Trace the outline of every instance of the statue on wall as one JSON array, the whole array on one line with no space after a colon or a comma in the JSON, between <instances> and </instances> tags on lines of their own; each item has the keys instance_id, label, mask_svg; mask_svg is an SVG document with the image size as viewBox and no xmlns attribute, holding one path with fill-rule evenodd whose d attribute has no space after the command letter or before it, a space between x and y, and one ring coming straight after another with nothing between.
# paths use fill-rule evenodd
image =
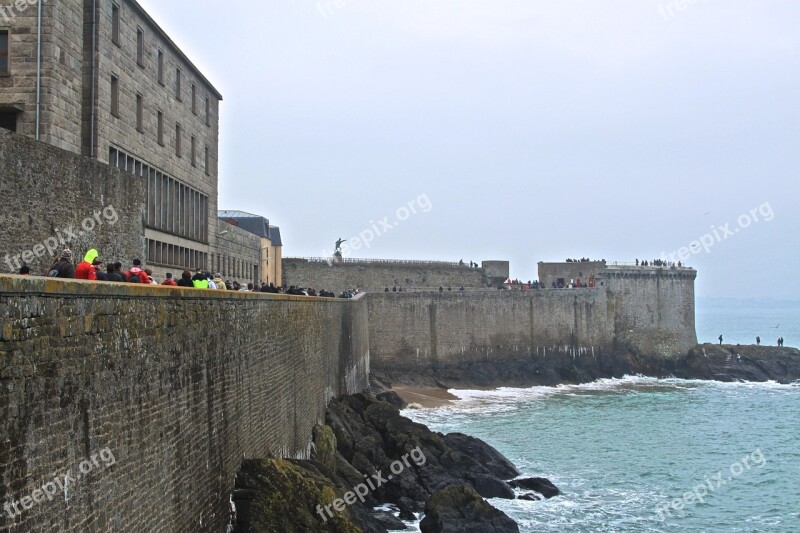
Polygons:
<instances>
[{"instance_id":1,"label":"statue on wall","mask_svg":"<svg viewBox=\"0 0 800 533\"><path fill-rule=\"evenodd\" d=\"M335 245L334 256L335 257L340 261L342 260L342 255L341 246L344 242L348 242L347 241L340 238L336 241Z\"/></svg>"}]
</instances>

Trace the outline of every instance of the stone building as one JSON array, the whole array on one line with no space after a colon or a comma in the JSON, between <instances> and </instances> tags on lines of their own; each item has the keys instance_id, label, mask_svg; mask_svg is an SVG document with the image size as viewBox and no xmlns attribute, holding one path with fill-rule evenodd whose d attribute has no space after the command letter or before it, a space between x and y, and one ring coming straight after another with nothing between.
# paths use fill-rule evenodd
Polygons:
<instances>
[{"instance_id":1,"label":"stone building","mask_svg":"<svg viewBox=\"0 0 800 533\"><path fill-rule=\"evenodd\" d=\"M58 147L106 163L141 177L146 182L146 206L144 213L146 263L158 273L185 268L214 270L243 281L258 281L260 250L246 250L230 242L231 229L220 225L216 216L218 197L219 109L222 95L135 0L0 0L0 126Z\"/></svg>"},{"instance_id":2,"label":"stone building","mask_svg":"<svg viewBox=\"0 0 800 533\"><path fill-rule=\"evenodd\" d=\"M282 242L279 228L271 225L265 217L241 211L222 210L218 212L219 219L225 223L236 227L259 238L259 283L273 283L277 286L281 286L282 274Z\"/></svg>"}]
</instances>

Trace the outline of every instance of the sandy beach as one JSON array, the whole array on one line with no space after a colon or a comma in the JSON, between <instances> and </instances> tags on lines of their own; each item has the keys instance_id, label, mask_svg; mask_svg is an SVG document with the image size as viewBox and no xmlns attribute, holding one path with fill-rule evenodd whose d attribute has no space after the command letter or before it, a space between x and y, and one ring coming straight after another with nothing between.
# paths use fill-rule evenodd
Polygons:
<instances>
[{"instance_id":1,"label":"sandy beach","mask_svg":"<svg viewBox=\"0 0 800 533\"><path fill-rule=\"evenodd\" d=\"M423 408L432 408L439 407L450 404L454 400L460 399L445 389L432 387L394 386L393 390L410 404L416 404Z\"/></svg>"}]
</instances>

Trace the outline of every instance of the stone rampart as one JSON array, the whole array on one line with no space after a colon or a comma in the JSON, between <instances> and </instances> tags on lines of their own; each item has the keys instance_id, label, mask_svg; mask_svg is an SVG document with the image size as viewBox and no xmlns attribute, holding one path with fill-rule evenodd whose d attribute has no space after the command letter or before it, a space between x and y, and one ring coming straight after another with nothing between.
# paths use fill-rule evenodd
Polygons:
<instances>
[{"instance_id":1,"label":"stone rampart","mask_svg":"<svg viewBox=\"0 0 800 533\"><path fill-rule=\"evenodd\" d=\"M242 458L308 456L313 425L323 419L327 401L335 395L360 391L367 386L369 367L367 308L365 299L342 300L73 281L3 276L0 280L0 505L12 501L12 512L0 513L0 531L224 531L229 521L229 496ZM58 490L51 502L39 489L70 470L75 480ZM98 464L78 479L80 464L94 456ZM109 467L95 455L108 448L116 462Z\"/></svg>"}]
</instances>

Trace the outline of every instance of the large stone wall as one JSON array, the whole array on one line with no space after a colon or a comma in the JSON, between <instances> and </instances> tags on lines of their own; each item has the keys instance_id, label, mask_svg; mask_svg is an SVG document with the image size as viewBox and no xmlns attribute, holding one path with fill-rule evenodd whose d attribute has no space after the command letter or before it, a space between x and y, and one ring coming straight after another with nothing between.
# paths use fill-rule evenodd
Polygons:
<instances>
[{"instance_id":1,"label":"large stone wall","mask_svg":"<svg viewBox=\"0 0 800 533\"><path fill-rule=\"evenodd\" d=\"M8 511L0 513L0 531L140 531L167 532L224 531L229 519L229 496L241 459L271 455L307 457L312 426L323 419L327 400L336 394L356 392L366 387L369 368L367 311L366 300L336 300L56 280L0 277L0 482L3 503L17 501L22 514L11 519ZM114 455L115 465L99 461L89 474L76 479L50 501L38 489L69 470L77 477L81 462L107 448Z\"/></svg>"},{"instance_id":2,"label":"large stone wall","mask_svg":"<svg viewBox=\"0 0 800 533\"><path fill-rule=\"evenodd\" d=\"M34 273L44 274L55 259L50 251L59 252L66 246L72 249L76 264L89 248L97 248L104 261L120 261L129 266L133 258L145 258L144 226L145 188L144 180L92 160L0 129L0 195L2 202L0 213L0 272L17 274L22 255Z\"/></svg>"},{"instance_id":3,"label":"large stone wall","mask_svg":"<svg viewBox=\"0 0 800 533\"><path fill-rule=\"evenodd\" d=\"M292 285L331 290L337 293L357 287L369 292L383 292L385 288L402 287L407 289L449 287L456 289L460 287L471 288L487 287L487 281L483 269L466 266L420 262L405 262L394 261L380 262L374 261L361 263L356 261L343 263L291 258L284 258L282 263L283 275L283 284L286 288Z\"/></svg>"},{"instance_id":4,"label":"large stone wall","mask_svg":"<svg viewBox=\"0 0 800 533\"><path fill-rule=\"evenodd\" d=\"M694 269L657 267L610 267L602 274L613 309L615 338L620 349L643 354L668 357L684 354L697 344L695 321L695 300L694 285L697 273Z\"/></svg>"},{"instance_id":5,"label":"large stone wall","mask_svg":"<svg viewBox=\"0 0 800 533\"><path fill-rule=\"evenodd\" d=\"M437 366L462 366L469 362L506 361L555 355L577 357L611 354L649 358L674 358L683 356L696 345L694 291L695 270L687 269L609 267L599 279L597 288L528 290L521 291L471 290L460 292L379 293L369 294L371 356L375 369L412 371L417 367L423 373Z\"/></svg>"},{"instance_id":6,"label":"large stone wall","mask_svg":"<svg viewBox=\"0 0 800 533\"><path fill-rule=\"evenodd\" d=\"M606 292L598 289L548 290L506 291L490 290L437 293L369 294L371 354L373 367L387 368L434 364L458 364L470 361L522 356L545 356L549 353L574 351L578 353L598 354L613 349L613 321L608 318Z\"/></svg>"}]
</instances>

